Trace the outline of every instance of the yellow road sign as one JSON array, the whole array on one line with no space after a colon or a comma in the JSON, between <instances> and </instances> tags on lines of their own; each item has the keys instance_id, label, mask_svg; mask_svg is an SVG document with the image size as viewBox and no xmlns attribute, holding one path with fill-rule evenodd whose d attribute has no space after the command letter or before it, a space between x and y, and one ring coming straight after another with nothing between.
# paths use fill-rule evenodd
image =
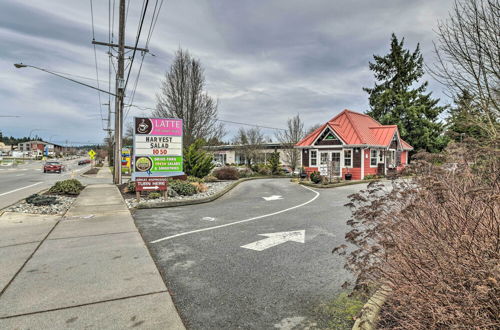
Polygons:
<instances>
[{"instance_id":1,"label":"yellow road sign","mask_svg":"<svg viewBox=\"0 0 500 330\"><path fill-rule=\"evenodd\" d=\"M96 154L97 153L93 150L91 150L88 152L88 156L89 155L91 159L94 159Z\"/></svg>"}]
</instances>

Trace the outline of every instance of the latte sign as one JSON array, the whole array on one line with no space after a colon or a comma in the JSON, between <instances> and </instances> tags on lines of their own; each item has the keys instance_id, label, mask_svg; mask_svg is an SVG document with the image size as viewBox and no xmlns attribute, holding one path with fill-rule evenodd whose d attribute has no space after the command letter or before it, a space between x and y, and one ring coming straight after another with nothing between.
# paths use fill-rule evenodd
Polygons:
<instances>
[{"instance_id":1,"label":"latte sign","mask_svg":"<svg viewBox=\"0 0 500 330\"><path fill-rule=\"evenodd\" d=\"M146 118L134 117L134 168L133 179L137 178L152 177L163 177L183 175L183 160L182 153L183 149L182 142L183 132L182 120L178 119L164 118Z\"/></svg>"}]
</instances>

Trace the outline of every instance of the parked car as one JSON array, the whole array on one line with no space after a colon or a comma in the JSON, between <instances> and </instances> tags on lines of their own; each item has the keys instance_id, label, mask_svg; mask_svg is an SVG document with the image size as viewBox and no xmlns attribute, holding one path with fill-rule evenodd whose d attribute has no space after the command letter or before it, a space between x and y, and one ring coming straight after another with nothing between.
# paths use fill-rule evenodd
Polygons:
<instances>
[{"instance_id":1,"label":"parked car","mask_svg":"<svg viewBox=\"0 0 500 330\"><path fill-rule=\"evenodd\" d=\"M83 165L91 163L92 162L88 159L84 159L86 160L82 160L78 161L78 165Z\"/></svg>"},{"instance_id":2,"label":"parked car","mask_svg":"<svg viewBox=\"0 0 500 330\"><path fill-rule=\"evenodd\" d=\"M63 164L59 162L49 161L51 162L46 162L43 168L44 173L51 172L55 172L60 173L65 170L65 168Z\"/></svg>"}]
</instances>

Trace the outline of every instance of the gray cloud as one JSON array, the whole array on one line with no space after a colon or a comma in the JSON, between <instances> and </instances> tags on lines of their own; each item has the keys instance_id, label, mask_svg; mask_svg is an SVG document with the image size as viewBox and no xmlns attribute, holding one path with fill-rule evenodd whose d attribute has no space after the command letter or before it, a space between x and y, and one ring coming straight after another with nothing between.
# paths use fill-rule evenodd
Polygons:
<instances>
[{"instance_id":1,"label":"gray cloud","mask_svg":"<svg viewBox=\"0 0 500 330\"><path fill-rule=\"evenodd\" d=\"M220 118L283 128L288 117L300 113L308 125L323 122L345 108L362 111L368 110L367 95L360 88L373 85L373 77L367 67L374 54L384 54L388 51L391 32L406 38L407 46L412 49L420 42L426 63L432 62L432 41L437 20L445 18L452 2L390 0L386 1L229 1L165 1L150 46L151 52L157 56L146 56L134 101L139 106L154 107L160 81L170 65L173 53L180 46L187 49L204 63L208 92L220 100ZM11 65L19 61L55 70L91 78L95 77L89 2L73 0L42 0L26 2L4 0L0 6L0 82L0 114L17 114L24 117L17 119L0 118L0 129L10 135L27 135L31 128L46 128L38 134L47 137L57 133L57 139L83 142L101 141L104 135L97 95L95 91L43 73L27 69L17 70ZM108 37L108 2L94 0L95 39L106 41ZM133 44L139 18L142 1L132 0L127 20L127 44ZM101 87L107 88L108 73L106 47L97 47ZM443 98L440 86L426 76L434 95ZM129 84L129 99L139 64L136 60ZM127 119L146 112L131 107ZM228 130L232 133L239 127L228 125ZM101 102L107 102L107 95L101 94ZM80 79L95 85L95 80ZM270 137L274 132L265 130Z\"/></svg>"}]
</instances>

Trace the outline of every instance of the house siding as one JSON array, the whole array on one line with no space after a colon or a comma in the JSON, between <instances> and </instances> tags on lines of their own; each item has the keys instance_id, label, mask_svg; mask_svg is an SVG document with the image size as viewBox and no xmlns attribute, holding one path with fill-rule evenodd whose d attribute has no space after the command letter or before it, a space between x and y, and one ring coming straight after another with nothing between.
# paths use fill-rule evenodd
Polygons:
<instances>
[{"instance_id":1,"label":"house siding","mask_svg":"<svg viewBox=\"0 0 500 330\"><path fill-rule=\"evenodd\" d=\"M364 152L364 176L371 175L377 175L378 167L379 166L371 167L370 164L370 155L371 149L365 149Z\"/></svg>"}]
</instances>

